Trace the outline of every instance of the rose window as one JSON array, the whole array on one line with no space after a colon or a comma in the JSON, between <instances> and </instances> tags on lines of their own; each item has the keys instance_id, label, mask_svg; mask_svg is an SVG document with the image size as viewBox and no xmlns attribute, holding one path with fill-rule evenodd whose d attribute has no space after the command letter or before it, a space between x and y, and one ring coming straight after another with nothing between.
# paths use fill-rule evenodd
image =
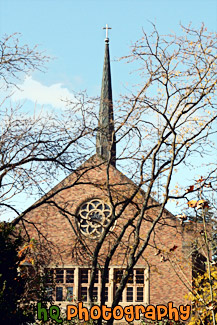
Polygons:
<instances>
[{"instance_id":1,"label":"rose window","mask_svg":"<svg viewBox=\"0 0 217 325\"><path fill-rule=\"evenodd\" d=\"M92 200L84 203L80 208L78 214L78 220L80 228L81 233L87 236L96 237L100 235L103 231L104 227L106 227L110 220L111 216L111 209L109 205L98 199L94 199Z\"/></svg>"}]
</instances>

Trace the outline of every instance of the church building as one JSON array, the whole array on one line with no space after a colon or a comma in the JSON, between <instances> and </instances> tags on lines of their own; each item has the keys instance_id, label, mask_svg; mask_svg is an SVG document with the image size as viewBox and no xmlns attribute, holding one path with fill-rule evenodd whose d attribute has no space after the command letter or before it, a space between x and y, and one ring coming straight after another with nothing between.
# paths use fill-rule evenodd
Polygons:
<instances>
[{"instance_id":1,"label":"church building","mask_svg":"<svg viewBox=\"0 0 217 325\"><path fill-rule=\"evenodd\" d=\"M110 307L116 298L120 306L135 305L157 305L172 302L176 306L188 304L184 297L192 286L192 262L190 252L193 234L192 230L181 224L179 220L168 211L164 209L160 220L155 225L155 220L161 208L154 199L149 196L145 212L143 210L146 194L142 189L138 190L136 184L116 168L116 142L112 98L112 90L108 35L105 40L105 49L99 118L99 123L96 140L96 154L83 163L77 170L68 176L43 197L45 203L27 214L21 225L30 238L34 238L38 256L43 262L44 271L48 274L47 287L55 302L65 306L70 303L81 301L85 304L89 304L90 298L88 293L89 287L92 291L93 302L99 303L103 299L103 303ZM119 294L118 289L120 285L124 285L123 291ZM136 232L140 221L140 233ZM144 217L138 221L142 212ZM50 286L54 279L55 286Z\"/></svg>"}]
</instances>

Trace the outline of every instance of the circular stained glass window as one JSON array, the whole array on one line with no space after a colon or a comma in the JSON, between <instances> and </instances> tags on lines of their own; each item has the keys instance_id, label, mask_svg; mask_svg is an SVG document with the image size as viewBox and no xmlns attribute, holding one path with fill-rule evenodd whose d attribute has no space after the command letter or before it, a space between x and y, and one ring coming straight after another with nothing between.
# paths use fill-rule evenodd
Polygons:
<instances>
[{"instance_id":1,"label":"circular stained glass window","mask_svg":"<svg viewBox=\"0 0 217 325\"><path fill-rule=\"evenodd\" d=\"M80 230L82 234L87 236L96 237L100 236L103 231L103 228L106 227L110 220L111 216L111 207L106 203L98 199L94 199L84 203L80 208L78 214L78 219Z\"/></svg>"}]
</instances>

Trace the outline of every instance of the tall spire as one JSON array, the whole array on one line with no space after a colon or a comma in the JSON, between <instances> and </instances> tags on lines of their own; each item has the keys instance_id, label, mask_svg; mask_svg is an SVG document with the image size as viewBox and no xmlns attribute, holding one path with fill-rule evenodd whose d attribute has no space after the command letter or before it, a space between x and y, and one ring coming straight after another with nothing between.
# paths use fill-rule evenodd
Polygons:
<instances>
[{"instance_id":1,"label":"tall spire","mask_svg":"<svg viewBox=\"0 0 217 325\"><path fill-rule=\"evenodd\" d=\"M114 129L114 121L113 110L112 95L111 74L110 67L109 44L108 31L109 27L106 24L105 54L104 59L103 72L101 94L99 116L98 130L96 140L96 153L106 160L110 158L111 153L111 162L115 167L116 153L116 149Z\"/></svg>"}]
</instances>

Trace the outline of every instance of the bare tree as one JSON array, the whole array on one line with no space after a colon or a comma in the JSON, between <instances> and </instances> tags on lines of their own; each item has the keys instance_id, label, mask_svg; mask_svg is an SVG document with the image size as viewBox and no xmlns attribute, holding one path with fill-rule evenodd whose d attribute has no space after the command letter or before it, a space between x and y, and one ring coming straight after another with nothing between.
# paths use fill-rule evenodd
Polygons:
<instances>
[{"instance_id":1,"label":"bare tree","mask_svg":"<svg viewBox=\"0 0 217 325\"><path fill-rule=\"evenodd\" d=\"M38 45L31 48L27 45L20 45L20 34L15 33L11 35L5 35L0 42L0 73L2 84L1 82L1 87L6 86L8 87L12 85L16 85L17 80L21 77L23 73L26 74L34 70L44 70L44 63L51 59L43 53L38 50Z\"/></svg>"},{"instance_id":2,"label":"bare tree","mask_svg":"<svg viewBox=\"0 0 217 325\"><path fill-rule=\"evenodd\" d=\"M215 133L216 117L216 62L217 58L216 35L208 32L202 24L200 30L196 30L191 27L182 27L183 36L174 35L160 36L154 25L152 35L147 35L144 31L142 38L132 48L132 53L122 59L135 64L141 78L141 85L129 95L124 95L119 104L120 109L116 130L117 143L123 148L118 161L124 161L128 173L135 182L130 191L126 191L126 179L120 184L115 184L111 177L112 173L109 160L107 167L107 181L105 186L112 209L112 217L91 253L92 263L92 274L89 290L89 299L93 302L93 288L96 269L99 265L102 270L101 306L105 303L105 281L109 266L113 257L124 241L126 246L124 264L125 269L113 301L112 308L118 304L132 270L150 244L158 226L167 221L164 216L165 206L170 198L180 198L171 192L171 180L175 177L174 170L182 167L187 168L191 163L191 159L196 153L202 158L212 146L208 139ZM108 253L103 262L100 259L100 252L105 242L107 234L111 234L111 230L115 222L120 222L128 206L133 206L134 211L113 235L113 242ZM153 201L152 196L158 187L162 193L159 202ZM137 196L142 193L142 200L138 202ZM144 238L144 230L147 226L147 220L149 225ZM124 189L120 196L120 185ZM152 218L147 215L153 211ZM112 319L107 323L113 323ZM146 192L141 192L142 188ZM126 233L128 239L126 243Z\"/></svg>"},{"instance_id":3,"label":"bare tree","mask_svg":"<svg viewBox=\"0 0 217 325\"><path fill-rule=\"evenodd\" d=\"M74 105L67 108L62 112L37 112L34 107L28 109L28 114L19 103L11 104L11 97L18 81L25 75L35 70L43 70L45 62L50 58L39 51L37 46L31 48L26 45L20 45L20 35L14 34L6 37L0 42L0 66L1 88L1 101L0 106L1 110L0 161L0 186L1 190L0 199L1 214L7 217L7 212L11 216L20 216L22 207L16 203L16 198L21 199L19 194L38 197L44 194L50 184L54 184L58 174L73 172L81 161L81 158L90 156L91 150L88 144L91 140L92 127L91 114L93 103L89 100L88 107L84 108L85 93L75 97Z\"/></svg>"},{"instance_id":4,"label":"bare tree","mask_svg":"<svg viewBox=\"0 0 217 325\"><path fill-rule=\"evenodd\" d=\"M41 241L35 242L27 231L24 222L26 213L31 211L47 202L48 198L43 196L51 186L57 182L58 177L71 173L86 159L92 154L91 146L94 129L94 104L92 99L86 100L86 94L84 93L78 95L74 94L74 103L69 106L65 105L65 110L55 112L38 112L34 107L28 107L28 111L19 103L15 103L12 99L13 92L18 88L17 83L26 75L35 70L45 71L44 65L50 58L38 50L37 46L31 48L27 45L20 44L20 34L5 36L0 42L0 117L0 208L2 220L9 217L13 219L12 227L18 225L19 230L22 223L27 240L19 254L28 252L27 264L34 264L34 269L27 270L25 286L25 292L21 295L21 291L16 293L13 307L17 308L18 300L29 308L29 313L32 306L27 304L34 296L33 283L37 282L37 291L42 282L41 271L42 259L44 267L49 260L49 253L52 246L48 240L43 241L43 250ZM11 281L16 279L9 279L10 275L1 267L1 278L2 300L7 299L4 289L9 287ZM23 207L26 199L33 197L44 197L24 211ZM17 232L12 229L9 235L10 245L14 246L13 255L17 247ZM37 223L31 223L41 237L47 239L37 228ZM2 246L3 252L9 259L13 256L7 256L7 250ZM17 265L14 265L14 271L22 258L17 257ZM1 231L6 228L1 222ZM39 253L34 252L37 245ZM43 290L38 292L43 294Z\"/></svg>"},{"instance_id":5,"label":"bare tree","mask_svg":"<svg viewBox=\"0 0 217 325\"><path fill-rule=\"evenodd\" d=\"M22 161L31 166L32 161L41 163L36 168L44 167L44 163L55 163L70 171L75 171L70 184L62 183L50 192L40 201L51 207L53 212L58 211L67 219L70 224L76 240L73 250L73 255L82 255L91 267L91 279L88 293L91 306L94 302L93 291L96 272L98 267L102 270L100 306L105 305L105 292L108 270L113 260L122 250L123 266L124 271L114 297L112 307L117 306L132 271L134 267L150 247L158 253L158 247L159 227L166 226L173 230L180 221L171 216L165 208L169 199L176 199L184 196L176 195L171 191L171 183L174 177L176 168L187 168L191 163L191 158L196 154L203 156L212 145L209 139L215 133L216 113L216 100L217 46L216 35L208 33L203 25L198 31L190 27L182 27L182 36L172 35L160 36L155 27L149 36L143 31L143 36L132 48L131 54L123 58L136 66L140 81L135 89L127 95L122 96L117 106L116 130L111 139L110 150L116 142L120 149L116 164L126 170L128 177L124 176L115 180L113 163L112 150L107 160L99 158L93 159L76 171L72 167L67 165L69 160L68 152L69 144L77 144L82 136L90 135L95 131L94 127L82 128L82 132L78 134L75 128L70 142L57 141L57 145L52 142L53 136L48 141L42 142L39 136L36 148L36 152L32 152L32 142L26 149L30 150L26 160L19 159L17 165L8 164L6 168L23 166ZM97 238L93 240L81 233L75 225L81 223L79 216L73 209L74 202L66 201L61 196L66 189L81 186L93 186L107 197L111 210L110 221L103 225L101 233ZM98 180L88 176L90 171L98 171L100 167L103 173ZM22 216L23 223L29 223L27 209ZM84 153L75 145L71 155ZM156 191L160 193L158 200L152 199ZM164 262L167 257L160 250L159 254ZM61 130L65 135L70 134L64 126ZM40 146L49 150L44 154ZM113 317L107 323L113 324ZM12 156L18 158L18 153ZM171 252L176 248L170 247ZM82 145L87 145L85 140ZM102 322L100 318L98 325Z\"/></svg>"}]
</instances>

